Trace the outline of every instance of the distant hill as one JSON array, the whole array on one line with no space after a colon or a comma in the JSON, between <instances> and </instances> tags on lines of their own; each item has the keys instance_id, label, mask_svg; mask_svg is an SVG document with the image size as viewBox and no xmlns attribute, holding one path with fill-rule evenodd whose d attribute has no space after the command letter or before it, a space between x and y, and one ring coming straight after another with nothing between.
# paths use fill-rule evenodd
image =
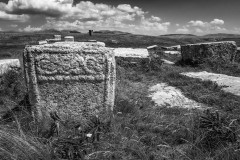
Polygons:
<instances>
[{"instance_id":1,"label":"distant hill","mask_svg":"<svg viewBox=\"0 0 240 160\"><path fill-rule=\"evenodd\" d=\"M61 33L67 33L65 34L70 33L81 33L81 32L74 30L61 30Z\"/></svg>"},{"instance_id":2,"label":"distant hill","mask_svg":"<svg viewBox=\"0 0 240 160\"><path fill-rule=\"evenodd\" d=\"M193 37L198 37L196 35L190 34L167 34L163 35L160 35L160 37L164 37L173 38L180 38Z\"/></svg>"},{"instance_id":3,"label":"distant hill","mask_svg":"<svg viewBox=\"0 0 240 160\"><path fill-rule=\"evenodd\" d=\"M131 33L119 31L115 31L105 30L100 30L98 31L94 31L94 33L99 34L109 34L120 35L131 34Z\"/></svg>"},{"instance_id":4,"label":"distant hill","mask_svg":"<svg viewBox=\"0 0 240 160\"><path fill-rule=\"evenodd\" d=\"M43 30L35 32L36 33L42 33L55 34L60 34L61 32L61 31L54 29L46 29L48 30Z\"/></svg>"},{"instance_id":5,"label":"distant hill","mask_svg":"<svg viewBox=\"0 0 240 160\"><path fill-rule=\"evenodd\" d=\"M240 36L240 34L229 34L223 33L219 33L217 34L208 34L201 37L205 37L218 38L239 38Z\"/></svg>"}]
</instances>

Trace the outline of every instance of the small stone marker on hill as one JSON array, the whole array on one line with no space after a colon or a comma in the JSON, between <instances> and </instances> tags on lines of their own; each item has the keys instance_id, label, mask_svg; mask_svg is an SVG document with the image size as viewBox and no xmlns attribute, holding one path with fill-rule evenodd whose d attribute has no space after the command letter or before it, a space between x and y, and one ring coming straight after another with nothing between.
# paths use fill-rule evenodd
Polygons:
<instances>
[{"instance_id":1,"label":"small stone marker on hill","mask_svg":"<svg viewBox=\"0 0 240 160\"><path fill-rule=\"evenodd\" d=\"M64 37L65 41L66 42L74 42L74 37L72 36L66 36Z\"/></svg>"},{"instance_id":2,"label":"small stone marker on hill","mask_svg":"<svg viewBox=\"0 0 240 160\"><path fill-rule=\"evenodd\" d=\"M97 116L103 121L111 117L114 103L115 79L115 57L112 49L104 47L100 44L87 42L73 42L69 43L65 42L56 42L58 43L32 46L26 46L24 53L24 67L28 90L30 98L30 103L34 107L36 118L41 121L49 117L49 112L56 112L60 119L67 121L72 120L75 122L84 123L92 115Z\"/></svg>"},{"instance_id":3,"label":"small stone marker on hill","mask_svg":"<svg viewBox=\"0 0 240 160\"><path fill-rule=\"evenodd\" d=\"M227 41L223 42L216 42L208 43L190 44L182 46L181 47L182 60L200 60L203 58L209 58L218 59L218 58L225 61L226 62L231 62L236 61L236 57L237 49L236 42L232 41Z\"/></svg>"},{"instance_id":4,"label":"small stone marker on hill","mask_svg":"<svg viewBox=\"0 0 240 160\"><path fill-rule=\"evenodd\" d=\"M92 36L93 34L93 30L89 30L89 36Z\"/></svg>"}]
</instances>

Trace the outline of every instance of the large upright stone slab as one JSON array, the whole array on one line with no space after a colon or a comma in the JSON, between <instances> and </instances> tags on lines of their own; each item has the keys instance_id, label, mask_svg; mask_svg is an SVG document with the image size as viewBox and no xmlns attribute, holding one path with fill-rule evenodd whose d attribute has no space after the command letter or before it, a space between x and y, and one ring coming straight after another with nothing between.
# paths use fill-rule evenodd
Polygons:
<instances>
[{"instance_id":1,"label":"large upright stone slab","mask_svg":"<svg viewBox=\"0 0 240 160\"><path fill-rule=\"evenodd\" d=\"M181 47L182 60L201 60L204 58L220 59L225 61L226 62L231 62L236 60L237 47L235 42L233 41L227 41L223 42L216 42L208 43L190 44L182 46Z\"/></svg>"},{"instance_id":2,"label":"large upright stone slab","mask_svg":"<svg viewBox=\"0 0 240 160\"><path fill-rule=\"evenodd\" d=\"M114 103L115 79L115 57L112 49L104 47L100 44L87 42L57 42L59 43L31 46L26 46L24 53L24 65L27 84L30 96L30 102L34 107L35 114L38 120L41 120L48 116L49 112L56 112L61 119L65 121L74 120L72 121L83 123L92 115L100 116L98 117L102 120L106 120L108 116L111 117Z\"/></svg>"}]
</instances>

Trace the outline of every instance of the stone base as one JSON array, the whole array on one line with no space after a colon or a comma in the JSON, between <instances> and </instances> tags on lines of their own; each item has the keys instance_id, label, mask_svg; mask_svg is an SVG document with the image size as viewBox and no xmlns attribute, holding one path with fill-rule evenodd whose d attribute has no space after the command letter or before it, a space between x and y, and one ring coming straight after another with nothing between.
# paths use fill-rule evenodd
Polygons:
<instances>
[{"instance_id":1,"label":"stone base","mask_svg":"<svg viewBox=\"0 0 240 160\"><path fill-rule=\"evenodd\" d=\"M222 60L226 62L234 62L236 59L237 47L235 42L233 41L227 41L225 42L216 42L208 43L190 44L182 46L181 45L181 50L182 58L184 61L189 60L198 61L202 61L204 57L205 58L209 58Z\"/></svg>"},{"instance_id":2,"label":"stone base","mask_svg":"<svg viewBox=\"0 0 240 160\"><path fill-rule=\"evenodd\" d=\"M144 69L147 69L145 70L149 69L150 63L150 59L148 58L131 57L116 57L116 64L119 66L126 68Z\"/></svg>"}]
</instances>

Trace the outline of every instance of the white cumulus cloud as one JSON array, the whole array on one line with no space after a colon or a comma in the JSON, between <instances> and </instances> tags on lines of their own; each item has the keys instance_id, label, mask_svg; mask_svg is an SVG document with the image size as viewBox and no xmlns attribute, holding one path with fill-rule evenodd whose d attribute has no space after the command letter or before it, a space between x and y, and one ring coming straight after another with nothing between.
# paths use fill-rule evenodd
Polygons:
<instances>
[{"instance_id":1,"label":"white cumulus cloud","mask_svg":"<svg viewBox=\"0 0 240 160\"><path fill-rule=\"evenodd\" d=\"M212 23L210 24L219 25L223 25L224 23L224 21L220 19L215 19L209 23Z\"/></svg>"},{"instance_id":2,"label":"white cumulus cloud","mask_svg":"<svg viewBox=\"0 0 240 160\"><path fill-rule=\"evenodd\" d=\"M36 28L29 26L21 30L28 31L32 31L37 30L41 28L43 29L51 27L57 29L73 29L81 31L92 29L100 30L101 29L109 29L125 31L144 34L161 34L167 32L171 22L163 22L160 17L149 15L147 11L143 11L142 8L128 4L120 4L116 6L113 6L101 3L94 3L90 1L81 1L73 6L73 0L10 0L7 4L3 3L0 3L0 19L11 20L27 21L32 15L40 15L45 16L46 23Z\"/></svg>"},{"instance_id":3,"label":"white cumulus cloud","mask_svg":"<svg viewBox=\"0 0 240 160\"><path fill-rule=\"evenodd\" d=\"M202 34L214 33L227 32L228 30L223 26L224 24L224 20L218 19L213 19L213 20L209 22L205 22L201 20L192 20L190 21L185 25L180 28L179 27L176 31L178 34L179 32L184 33Z\"/></svg>"}]
</instances>

